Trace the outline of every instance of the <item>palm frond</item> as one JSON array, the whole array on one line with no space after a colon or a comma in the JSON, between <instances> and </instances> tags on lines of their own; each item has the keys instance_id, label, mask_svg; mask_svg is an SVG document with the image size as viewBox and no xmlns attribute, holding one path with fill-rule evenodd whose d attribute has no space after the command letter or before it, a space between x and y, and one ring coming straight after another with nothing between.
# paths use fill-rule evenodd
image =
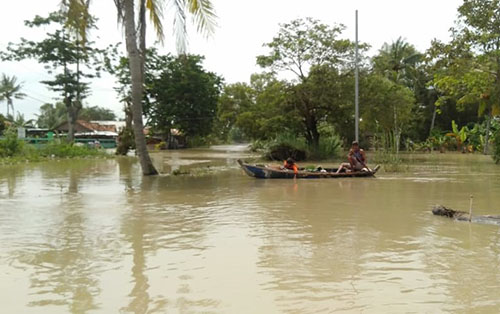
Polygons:
<instances>
[{"instance_id":1,"label":"palm frond","mask_svg":"<svg viewBox=\"0 0 500 314\"><path fill-rule=\"evenodd\" d=\"M65 12L66 18L66 26L70 29L74 31L78 34L83 46L87 41L87 37L88 31L92 24L91 17L89 11L90 0L62 0L61 5L61 9Z\"/></svg>"},{"instance_id":2,"label":"palm frond","mask_svg":"<svg viewBox=\"0 0 500 314\"><path fill-rule=\"evenodd\" d=\"M121 24L124 18L123 5L123 0L114 0L116 8L117 8L117 23L120 24Z\"/></svg>"},{"instance_id":3,"label":"palm frond","mask_svg":"<svg viewBox=\"0 0 500 314\"><path fill-rule=\"evenodd\" d=\"M185 0L172 0L171 6L174 11L174 18L173 29L174 35L176 39L176 47L178 52L182 54L185 53L188 41L187 36L186 23L185 4Z\"/></svg>"},{"instance_id":4,"label":"palm frond","mask_svg":"<svg viewBox=\"0 0 500 314\"><path fill-rule=\"evenodd\" d=\"M208 37L212 35L215 31L217 25L216 20L217 16L215 12L213 5L210 0L187 0L186 4L189 12L193 15L194 22L197 27L197 31L203 34Z\"/></svg>"},{"instance_id":5,"label":"palm frond","mask_svg":"<svg viewBox=\"0 0 500 314\"><path fill-rule=\"evenodd\" d=\"M162 23L163 13L163 8L161 4L164 3L160 0L145 0L146 9L149 11L150 19L156 31L158 39L163 43L164 37L163 27Z\"/></svg>"}]
</instances>

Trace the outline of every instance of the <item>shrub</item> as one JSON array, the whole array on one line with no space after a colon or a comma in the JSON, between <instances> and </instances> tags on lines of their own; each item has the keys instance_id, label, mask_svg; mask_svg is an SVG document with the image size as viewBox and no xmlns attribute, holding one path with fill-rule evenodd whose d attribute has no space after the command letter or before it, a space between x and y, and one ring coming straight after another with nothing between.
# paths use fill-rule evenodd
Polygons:
<instances>
[{"instance_id":1,"label":"shrub","mask_svg":"<svg viewBox=\"0 0 500 314\"><path fill-rule=\"evenodd\" d=\"M307 153L308 149L304 139L295 135L286 133L279 135L275 138L267 142L265 146L265 158L272 160L284 160L290 157L297 161L301 161L307 159Z\"/></svg>"},{"instance_id":2,"label":"shrub","mask_svg":"<svg viewBox=\"0 0 500 314\"><path fill-rule=\"evenodd\" d=\"M155 145L155 150L163 150L167 149L167 145L165 141L161 141L161 142Z\"/></svg>"},{"instance_id":3,"label":"shrub","mask_svg":"<svg viewBox=\"0 0 500 314\"><path fill-rule=\"evenodd\" d=\"M332 159L338 157L341 150L341 142L340 138L336 135L332 135L327 137L320 137L319 144L317 148L311 148L309 154L310 158L317 160Z\"/></svg>"},{"instance_id":4,"label":"shrub","mask_svg":"<svg viewBox=\"0 0 500 314\"><path fill-rule=\"evenodd\" d=\"M496 164L497 162L497 165L500 161L500 130L497 130L494 136L493 142L494 146L493 147L492 156Z\"/></svg>"},{"instance_id":5,"label":"shrub","mask_svg":"<svg viewBox=\"0 0 500 314\"><path fill-rule=\"evenodd\" d=\"M24 141L17 138L17 132L13 129L8 129L5 133L4 139L0 140L0 157L12 157L18 155L22 153L24 149L25 143Z\"/></svg>"},{"instance_id":6,"label":"shrub","mask_svg":"<svg viewBox=\"0 0 500 314\"><path fill-rule=\"evenodd\" d=\"M209 137L197 136L187 137L187 143L189 148L206 147L210 146L211 144L211 140Z\"/></svg>"}]
</instances>

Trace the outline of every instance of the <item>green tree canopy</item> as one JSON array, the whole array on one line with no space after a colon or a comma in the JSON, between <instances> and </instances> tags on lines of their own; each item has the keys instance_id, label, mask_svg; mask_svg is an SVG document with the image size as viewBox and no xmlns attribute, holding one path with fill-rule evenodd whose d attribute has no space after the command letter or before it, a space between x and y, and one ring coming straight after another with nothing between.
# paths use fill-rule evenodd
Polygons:
<instances>
[{"instance_id":1,"label":"green tree canopy","mask_svg":"<svg viewBox=\"0 0 500 314\"><path fill-rule=\"evenodd\" d=\"M80 113L79 118L80 119L88 121L108 121L106 120L112 121L116 120L116 116L114 112L110 109L102 107L96 106L92 106L90 107L83 107Z\"/></svg>"},{"instance_id":2,"label":"green tree canopy","mask_svg":"<svg viewBox=\"0 0 500 314\"><path fill-rule=\"evenodd\" d=\"M289 23L281 24L278 33L271 42L263 45L271 50L269 54L256 57L258 64L275 72L288 71L294 73L297 78L290 85L288 96L286 100L288 104L288 112L295 112L300 118L302 126L302 133L306 137L308 144L317 147L319 143L320 133L317 126L328 118L339 121L343 119L342 115L345 113L342 107L346 104L345 93L332 93L327 88L332 88L338 92L339 86L345 83L336 80L352 79L351 73L353 68L354 52L354 44L349 40L340 38L341 33L346 28L342 25L329 26L311 18L294 20ZM361 51L365 50L367 46L361 43ZM338 114L334 119L333 113ZM315 83L308 83L309 79ZM323 88L318 88L319 83Z\"/></svg>"},{"instance_id":3,"label":"green tree canopy","mask_svg":"<svg viewBox=\"0 0 500 314\"><path fill-rule=\"evenodd\" d=\"M203 57L194 55L183 55L176 57L169 55L157 55L153 49L148 55L146 67L146 93L148 100L145 106L145 115L155 130L164 134L168 133L170 129L176 128L188 136L207 136L212 130L212 125L217 112L217 103L221 88L221 78L214 73L205 70L202 66Z\"/></svg>"},{"instance_id":4,"label":"green tree canopy","mask_svg":"<svg viewBox=\"0 0 500 314\"><path fill-rule=\"evenodd\" d=\"M34 41L21 38L20 43L15 44L10 43L7 48L7 52L1 55L3 59L18 61L30 58L46 65L49 74L54 75L54 79L41 81L50 89L60 94L62 100L66 107L70 127L68 137L69 141L73 139L74 125L82 106L82 101L89 93L88 83L82 80L88 79L99 75L100 66L97 60L99 53L97 49L92 48L92 43L88 42L84 45L81 34L73 28L66 29L69 20L68 12L61 9L60 11L50 13L48 17L36 16L32 21L25 21L25 25L31 28L40 27L55 26L55 31L46 33L46 38L39 41ZM85 22L89 28L94 26L92 16L88 16L80 22ZM83 71L84 67L87 71Z\"/></svg>"}]
</instances>

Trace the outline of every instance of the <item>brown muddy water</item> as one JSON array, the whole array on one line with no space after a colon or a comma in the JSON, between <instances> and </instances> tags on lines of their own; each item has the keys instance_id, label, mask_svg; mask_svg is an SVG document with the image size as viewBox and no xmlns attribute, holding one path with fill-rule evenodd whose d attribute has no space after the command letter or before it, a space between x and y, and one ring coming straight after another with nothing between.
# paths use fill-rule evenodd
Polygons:
<instances>
[{"instance_id":1,"label":"brown muddy water","mask_svg":"<svg viewBox=\"0 0 500 314\"><path fill-rule=\"evenodd\" d=\"M166 172L195 165L212 170L197 175L142 177L137 162L132 159L56 161L0 167L0 313L371 313L500 313L500 230L498 226L470 224L433 216L428 209L434 204L443 204L456 209L468 210L469 195L473 193L475 214L500 214L500 166L495 166L489 157L466 155L419 155L408 172L397 174L381 173L376 178L300 180L259 180L248 177L236 166L235 158L249 157L241 148L219 147L211 150L191 150L153 154L157 165Z\"/></svg>"}]
</instances>

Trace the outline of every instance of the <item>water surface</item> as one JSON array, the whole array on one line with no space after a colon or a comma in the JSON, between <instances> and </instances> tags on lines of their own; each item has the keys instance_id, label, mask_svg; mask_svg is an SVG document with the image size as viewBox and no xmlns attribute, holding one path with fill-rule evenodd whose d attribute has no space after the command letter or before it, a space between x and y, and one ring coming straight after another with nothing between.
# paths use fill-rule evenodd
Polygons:
<instances>
[{"instance_id":1,"label":"water surface","mask_svg":"<svg viewBox=\"0 0 500 314\"><path fill-rule=\"evenodd\" d=\"M418 156L421 160L406 173L398 174L381 173L377 178L298 180L259 180L248 177L236 166L235 158L248 156L241 148L219 147L211 150L182 151L153 154L158 167L167 171L194 164L218 170L201 175L141 177L138 163L131 159L57 161L0 167L0 312L5 313L330 313L437 313L441 312L496 313L500 311L500 230L498 226L470 224L433 216L428 209L434 204L442 204L457 209L468 210L469 195L474 194L475 214L500 214L500 167L494 165L488 157L467 155Z\"/></svg>"}]
</instances>

